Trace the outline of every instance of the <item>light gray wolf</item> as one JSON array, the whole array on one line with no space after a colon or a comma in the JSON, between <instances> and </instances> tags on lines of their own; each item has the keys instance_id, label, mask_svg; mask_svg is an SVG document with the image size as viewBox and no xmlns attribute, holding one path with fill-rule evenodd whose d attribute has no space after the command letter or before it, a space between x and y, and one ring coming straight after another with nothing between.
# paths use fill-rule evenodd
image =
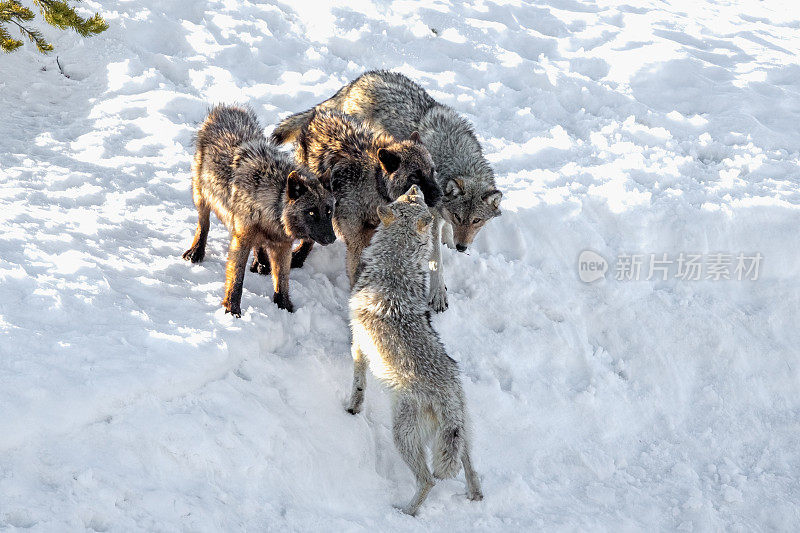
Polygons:
<instances>
[{"instance_id":1,"label":"light gray wolf","mask_svg":"<svg viewBox=\"0 0 800 533\"><path fill-rule=\"evenodd\" d=\"M418 187L412 186L406 193L390 204L378 207L380 225L362 256L362 269L349 301L354 365L353 391L347 411L354 415L361 411L366 383L366 367L391 390L393 399L393 436L396 447L416 478L416 493L403 511L414 516L433 485L435 479L454 477L464 465L468 499L480 501L483 497L479 480L470 460L470 446L465 401L457 363L450 358L432 325L426 290L427 264L432 245L431 232L433 218ZM432 472L427 463L426 448L432 442Z\"/></svg>"},{"instance_id":2,"label":"light gray wolf","mask_svg":"<svg viewBox=\"0 0 800 533\"><path fill-rule=\"evenodd\" d=\"M266 139L257 118L250 108L220 105L211 109L196 136L196 150L192 166L192 189L194 202L198 212L198 224L192 245L182 256L195 264L204 258L212 209L231 232L226 271L225 295L222 304L227 311L238 317L241 313L242 282L250 249L265 248L271 267L274 291L273 301L282 309L294 311L289 296L289 274L292 244L295 239L312 240L324 245L334 242L335 238L332 223L335 201L332 193L318 178L295 164L292 158Z\"/></svg>"},{"instance_id":3,"label":"light gray wolf","mask_svg":"<svg viewBox=\"0 0 800 533\"><path fill-rule=\"evenodd\" d=\"M436 102L421 86L399 73L380 70L367 72L339 90L334 96L309 110L289 116L280 123L271 136L279 143L287 142L297 137L316 111L335 109L351 115L369 123L372 127L392 135L397 139L408 139L414 131L429 150L435 164L438 181L444 193L440 206L434 213L433 239L434 243L430 264L431 268L429 302L436 312L444 311L448 305L441 258L441 243L443 235L447 244L464 253L487 221L501 214L499 205L503 194L496 188L494 175L470 124L450 107Z\"/></svg>"},{"instance_id":4,"label":"light gray wolf","mask_svg":"<svg viewBox=\"0 0 800 533\"><path fill-rule=\"evenodd\" d=\"M333 221L336 234L345 242L347 249L346 266L351 288L357 278L359 261L362 251L368 244L378 224L377 207L390 203L403 193L413 184L417 184L425 193L431 206L441 198L441 190L435 178L433 161L427 149L420 143L416 134L401 142L384 133L377 133L355 118L337 111L322 111L314 114L294 139L296 146L296 160L318 175L330 173L332 189L336 198L336 210Z\"/></svg>"}]
</instances>

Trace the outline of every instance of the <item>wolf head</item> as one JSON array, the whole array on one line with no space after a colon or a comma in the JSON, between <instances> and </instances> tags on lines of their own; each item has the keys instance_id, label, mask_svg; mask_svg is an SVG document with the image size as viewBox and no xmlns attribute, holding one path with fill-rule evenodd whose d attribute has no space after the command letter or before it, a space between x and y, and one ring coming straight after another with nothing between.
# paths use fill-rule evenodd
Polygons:
<instances>
[{"instance_id":1,"label":"wolf head","mask_svg":"<svg viewBox=\"0 0 800 533\"><path fill-rule=\"evenodd\" d=\"M453 235L457 251L464 252L472 242L475 236L487 221L501 214L499 206L502 195L500 191L479 180L458 177L447 180L444 189L445 193L442 203L443 218L453 226Z\"/></svg>"},{"instance_id":2,"label":"wolf head","mask_svg":"<svg viewBox=\"0 0 800 533\"><path fill-rule=\"evenodd\" d=\"M444 193L440 207L444 218L453 226L456 248L460 251L465 251L486 221L500 214L499 204L503 194L496 189L493 171L483 154L481 146L469 122L448 106L435 105L421 119L419 126L423 141L435 158L439 181Z\"/></svg>"},{"instance_id":3,"label":"wolf head","mask_svg":"<svg viewBox=\"0 0 800 533\"><path fill-rule=\"evenodd\" d=\"M399 252L411 256L420 262L427 261L431 250L431 230L433 217L425 202L424 194L417 185L413 185L392 203L378 207L377 211L381 224L378 231L393 238L395 249Z\"/></svg>"},{"instance_id":4,"label":"wolf head","mask_svg":"<svg viewBox=\"0 0 800 533\"><path fill-rule=\"evenodd\" d=\"M283 210L281 218L285 231L296 239L311 239L323 245L329 244L335 241L336 237L333 230L332 221L335 206L334 196L330 189L324 185L326 176L329 183L330 171L321 180L310 175L293 170L287 176L284 194Z\"/></svg>"},{"instance_id":5,"label":"wolf head","mask_svg":"<svg viewBox=\"0 0 800 533\"><path fill-rule=\"evenodd\" d=\"M442 195L441 188L435 176L434 164L430 154L420 141L418 133L414 132L408 140L392 143L386 147L379 149L377 153L380 164L387 177L387 193L390 198L397 198L405 192L413 185L418 186L424 196L426 204L431 207L437 205Z\"/></svg>"}]
</instances>

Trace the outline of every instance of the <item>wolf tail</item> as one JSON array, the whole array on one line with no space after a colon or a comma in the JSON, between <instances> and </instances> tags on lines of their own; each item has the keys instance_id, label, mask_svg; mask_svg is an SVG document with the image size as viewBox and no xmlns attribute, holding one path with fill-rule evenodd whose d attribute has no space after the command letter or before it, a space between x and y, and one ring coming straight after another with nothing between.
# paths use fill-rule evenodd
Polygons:
<instances>
[{"instance_id":1,"label":"wolf tail","mask_svg":"<svg viewBox=\"0 0 800 533\"><path fill-rule=\"evenodd\" d=\"M466 445L466 428L462 420L453 420L446 416L437 429L434 439L433 454L433 473L436 478L442 479L455 477L459 472L461 468L461 460L464 449Z\"/></svg>"},{"instance_id":2,"label":"wolf tail","mask_svg":"<svg viewBox=\"0 0 800 533\"><path fill-rule=\"evenodd\" d=\"M303 128L310 123L314 116L317 108L311 108L309 110L294 114L284 119L275 129L272 134L272 140L277 144L285 144L291 142L296 141Z\"/></svg>"}]
</instances>

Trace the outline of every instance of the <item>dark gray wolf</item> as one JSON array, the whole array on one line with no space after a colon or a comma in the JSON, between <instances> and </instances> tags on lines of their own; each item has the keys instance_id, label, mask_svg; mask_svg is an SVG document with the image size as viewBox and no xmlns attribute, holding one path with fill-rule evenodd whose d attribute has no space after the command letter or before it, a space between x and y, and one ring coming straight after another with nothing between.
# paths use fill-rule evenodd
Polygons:
<instances>
[{"instance_id":1,"label":"dark gray wolf","mask_svg":"<svg viewBox=\"0 0 800 533\"><path fill-rule=\"evenodd\" d=\"M195 264L203 259L209 227L209 216L212 209L231 232L226 272L225 296L222 305L235 316L241 316L240 305L244 273L250 249L265 248L271 266L274 290L273 300L280 308L294 311L288 294L292 243L296 239L312 240L324 245L335 242L332 221L335 199L320 180L301 168L266 139L254 113L248 108L220 105L212 108L197 134L195 154L192 167L192 188L194 202L198 212L198 224L192 245L182 256Z\"/></svg>"},{"instance_id":2,"label":"dark gray wolf","mask_svg":"<svg viewBox=\"0 0 800 533\"><path fill-rule=\"evenodd\" d=\"M414 184L418 184L427 196L431 205L435 205L442 193L434 175L434 166L430 154L420 142L417 135L410 135L407 140L397 141L388 134L375 132L353 117L336 111L322 111L314 114L295 137L297 161L318 175L330 173L332 189L336 198L336 210L333 223L336 234L344 240L347 248L347 273L352 287L358 274L358 266L362 250L367 246L378 223L377 207L390 203ZM305 243L300 252L308 248Z\"/></svg>"},{"instance_id":3,"label":"dark gray wolf","mask_svg":"<svg viewBox=\"0 0 800 533\"><path fill-rule=\"evenodd\" d=\"M282 143L294 140L316 111L335 109L359 118L378 130L386 132L398 139L408 139L414 131L430 152L436 167L438 181L445 194L439 208L433 213L436 217L433 228L434 245L430 264L431 268L429 303L436 312L447 309L447 298L443 275L440 247L443 223L447 225L445 235L447 243L464 253L486 221L501 214L499 206L503 194L496 188L493 172L469 123L450 107L437 102L420 86L402 74L381 70L367 72L339 90L334 96L311 109L288 117L282 121L272 134L275 142Z\"/></svg>"},{"instance_id":4,"label":"dark gray wolf","mask_svg":"<svg viewBox=\"0 0 800 533\"><path fill-rule=\"evenodd\" d=\"M457 363L449 357L431 323L426 290L427 264L431 249L431 230L434 218L425 204L420 190L415 186L393 203L377 208L381 223L362 257L362 269L349 301L354 365L353 388L348 412L356 415L361 409L366 381L366 366L393 392L393 433L396 447L416 477L417 491L403 512L414 515L433 486L435 478L455 477L463 464L467 486L467 497L472 500L483 499L478 477L471 464L464 392L461 385ZM433 440L433 472L429 469L424 448Z\"/></svg>"}]
</instances>

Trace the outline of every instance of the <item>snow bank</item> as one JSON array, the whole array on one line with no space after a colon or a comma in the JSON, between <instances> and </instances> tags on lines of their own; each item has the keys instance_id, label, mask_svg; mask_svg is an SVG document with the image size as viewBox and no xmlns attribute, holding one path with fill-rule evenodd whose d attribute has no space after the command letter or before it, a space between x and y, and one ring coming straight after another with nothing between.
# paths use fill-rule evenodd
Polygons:
<instances>
[{"instance_id":1,"label":"snow bank","mask_svg":"<svg viewBox=\"0 0 800 533\"><path fill-rule=\"evenodd\" d=\"M162 3L158 1L85 3L105 14L112 28L93 39L49 32L68 78L59 73L53 57L37 56L28 46L0 59L0 165L0 424L0 527L113 530L444 530L792 529L798 521L798 343L798 147L800 143L800 20L782 2L647 2L637 7L618 1L464 5L346 2L329 7L241 2ZM444 252L451 309L433 320L452 356L460 362L474 425L475 459L487 499L468 503L461 479L439 482L416 520L391 508L410 497L414 483L391 443L388 397L370 380L363 414L354 418L343 411L351 376L346 315L347 285L342 244L315 249L305 267L292 273L291 289L298 311L291 316L270 303L268 280L247 273L240 321L223 314L220 301L228 235L215 220L205 262L193 267L179 257L192 238L196 216L189 189L190 137L211 102L249 102L267 125L316 103L370 67L404 71L473 121L504 192L503 215L485 227L468 255ZM761 253L764 259L757 281L617 281L613 262L620 254ZM589 248L610 261L606 279L587 285L578 280L577 256Z\"/></svg>"}]
</instances>

